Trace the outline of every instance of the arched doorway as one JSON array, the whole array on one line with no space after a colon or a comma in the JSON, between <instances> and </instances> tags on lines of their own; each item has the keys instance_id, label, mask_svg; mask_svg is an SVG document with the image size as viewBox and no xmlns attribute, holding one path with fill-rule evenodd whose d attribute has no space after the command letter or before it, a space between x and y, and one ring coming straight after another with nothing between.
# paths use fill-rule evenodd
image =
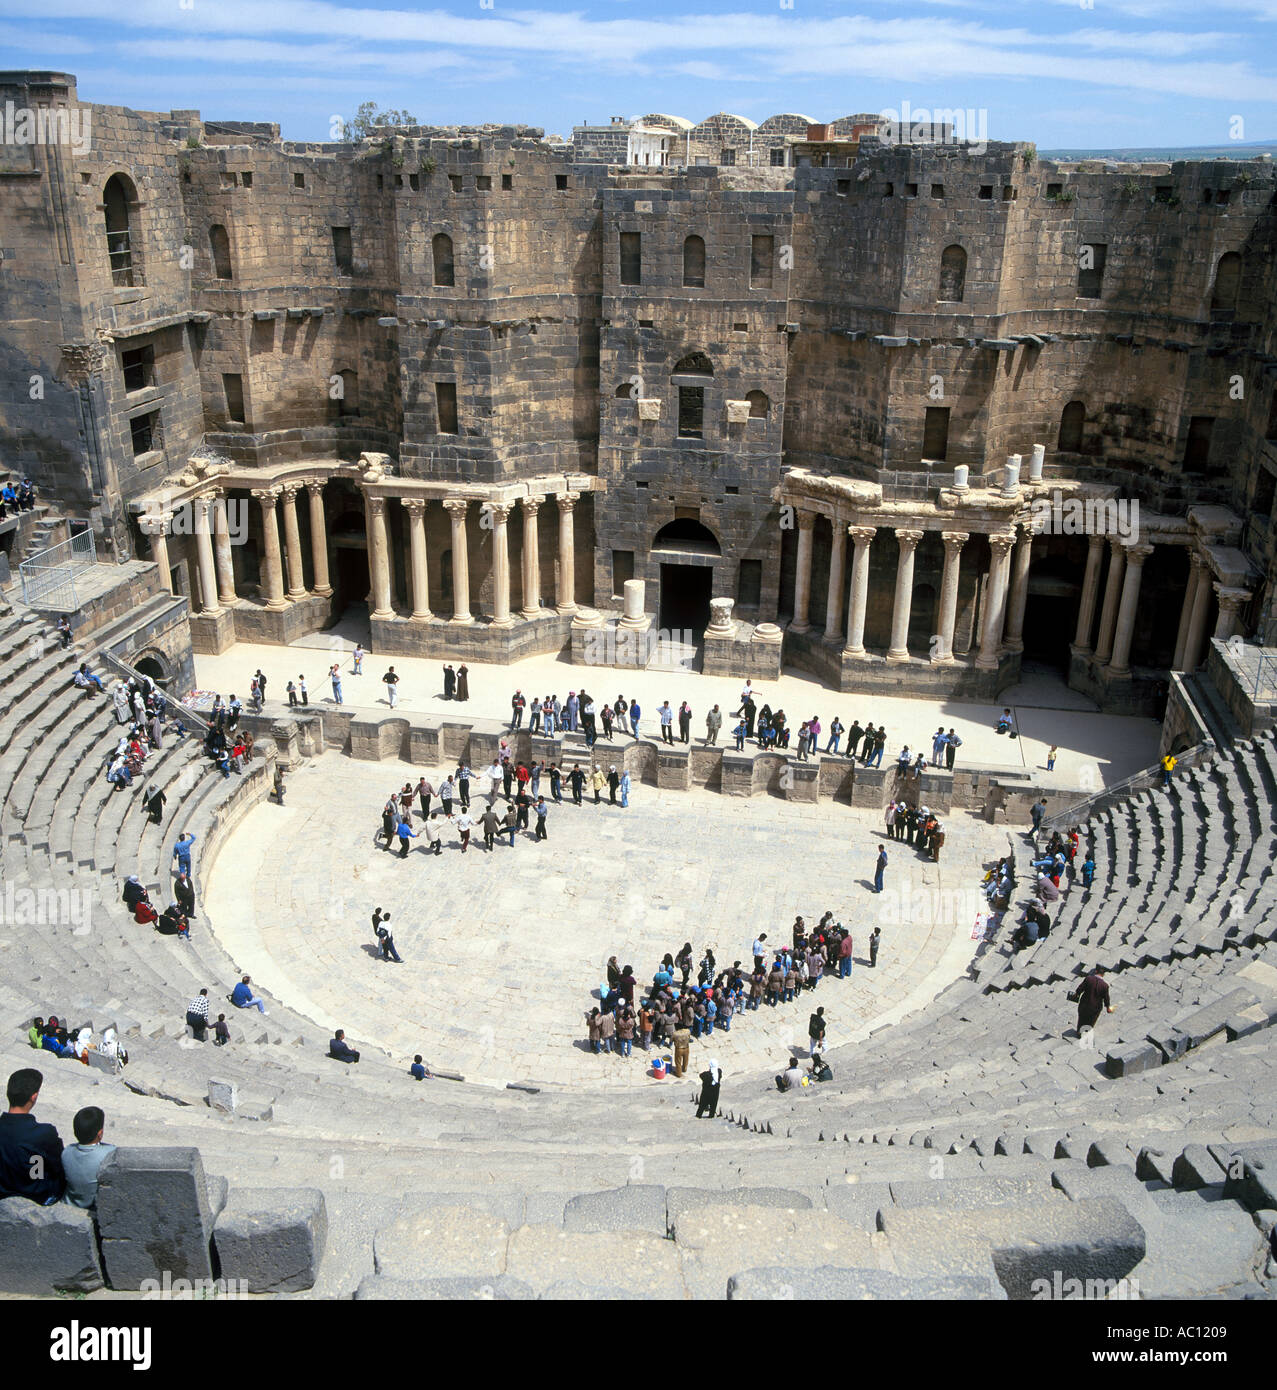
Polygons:
<instances>
[{"instance_id":1,"label":"arched doorway","mask_svg":"<svg viewBox=\"0 0 1277 1390\"><path fill-rule=\"evenodd\" d=\"M658 626L667 631L690 631L698 642L709 622L715 562L721 555L721 546L711 531L699 521L689 517L674 519L659 530L653 540L651 558L659 566L660 588Z\"/></svg>"},{"instance_id":2,"label":"arched doorway","mask_svg":"<svg viewBox=\"0 0 1277 1390\"><path fill-rule=\"evenodd\" d=\"M147 676L162 688L167 689L170 677L165 665L154 655L144 655L132 663L139 674Z\"/></svg>"}]
</instances>

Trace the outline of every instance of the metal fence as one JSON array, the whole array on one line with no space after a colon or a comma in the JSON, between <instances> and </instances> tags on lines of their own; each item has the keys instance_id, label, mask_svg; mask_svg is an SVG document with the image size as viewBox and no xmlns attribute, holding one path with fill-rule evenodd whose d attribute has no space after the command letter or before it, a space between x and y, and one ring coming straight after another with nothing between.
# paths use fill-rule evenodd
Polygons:
<instances>
[{"instance_id":1,"label":"metal fence","mask_svg":"<svg viewBox=\"0 0 1277 1390\"><path fill-rule=\"evenodd\" d=\"M96 564L96 549L92 530L85 529L65 541L38 553L19 565L24 603L31 608L71 612L78 607L75 580L76 575Z\"/></svg>"},{"instance_id":2,"label":"metal fence","mask_svg":"<svg viewBox=\"0 0 1277 1390\"><path fill-rule=\"evenodd\" d=\"M1252 695L1255 703L1268 703L1277 701L1277 655L1273 655L1261 650L1258 654Z\"/></svg>"}]
</instances>

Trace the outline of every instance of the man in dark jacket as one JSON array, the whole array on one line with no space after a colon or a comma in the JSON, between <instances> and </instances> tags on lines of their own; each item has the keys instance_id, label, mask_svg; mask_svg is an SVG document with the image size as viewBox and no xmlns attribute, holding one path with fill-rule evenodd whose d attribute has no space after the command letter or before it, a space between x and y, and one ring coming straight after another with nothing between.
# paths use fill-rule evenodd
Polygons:
<instances>
[{"instance_id":1,"label":"man in dark jacket","mask_svg":"<svg viewBox=\"0 0 1277 1390\"><path fill-rule=\"evenodd\" d=\"M1105 970L1097 966L1067 998L1078 1005L1077 1030L1080 1036L1084 1028L1093 1028L1102 1010L1113 1014L1108 985L1104 978Z\"/></svg>"},{"instance_id":2,"label":"man in dark jacket","mask_svg":"<svg viewBox=\"0 0 1277 1390\"><path fill-rule=\"evenodd\" d=\"M8 1111L0 1116L0 1198L23 1197L42 1205L51 1205L61 1197L65 1183L62 1161L63 1143L53 1125L38 1122L32 1113L43 1081L42 1073L34 1069L25 1068L10 1074L7 1086Z\"/></svg>"}]
</instances>

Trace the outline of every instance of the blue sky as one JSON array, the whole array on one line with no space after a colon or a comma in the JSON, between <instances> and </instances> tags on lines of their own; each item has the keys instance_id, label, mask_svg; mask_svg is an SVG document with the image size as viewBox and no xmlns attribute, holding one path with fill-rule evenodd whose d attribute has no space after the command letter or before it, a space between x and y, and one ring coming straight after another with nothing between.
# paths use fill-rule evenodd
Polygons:
<instances>
[{"instance_id":1,"label":"blue sky","mask_svg":"<svg viewBox=\"0 0 1277 1390\"><path fill-rule=\"evenodd\" d=\"M514 4L506 0L453 0L440 6L316 0L40 0L30 17L0 16L0 66L74 71L82 99L143 109L198 108L206 118L278 120L287 139L328 139L331 117L351 114L362 99L407 109L423 123L527 122L567 136L572 125L662 110L698 120L723 109L757 120L784 110L823 120L861 110L960 108L985 109L990 139L1034 139L1042 148L1188 145L1277 138L1277 0L915 0L907 7L891 0L615 0L562 6Z\"/></svg>"}]
</instances>

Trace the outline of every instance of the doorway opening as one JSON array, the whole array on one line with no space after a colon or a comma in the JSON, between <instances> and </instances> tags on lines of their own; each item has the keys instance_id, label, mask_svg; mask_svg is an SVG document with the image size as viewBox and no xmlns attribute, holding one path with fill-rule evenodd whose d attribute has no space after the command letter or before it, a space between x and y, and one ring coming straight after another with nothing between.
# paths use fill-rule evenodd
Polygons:
<instances>
[{"instance_id":1,"label":"doorway opening","mask_svg":"<svg viewBox=\"0 0 1277 1390\"><path fill-rule=\"evenodd\" d=\"M692 642L699 642L709 622L714 570L708 566L696 566L673 564L660 564L660 579L659 627L668 633L690 629Z\"/></svg>"}]
</instances>

